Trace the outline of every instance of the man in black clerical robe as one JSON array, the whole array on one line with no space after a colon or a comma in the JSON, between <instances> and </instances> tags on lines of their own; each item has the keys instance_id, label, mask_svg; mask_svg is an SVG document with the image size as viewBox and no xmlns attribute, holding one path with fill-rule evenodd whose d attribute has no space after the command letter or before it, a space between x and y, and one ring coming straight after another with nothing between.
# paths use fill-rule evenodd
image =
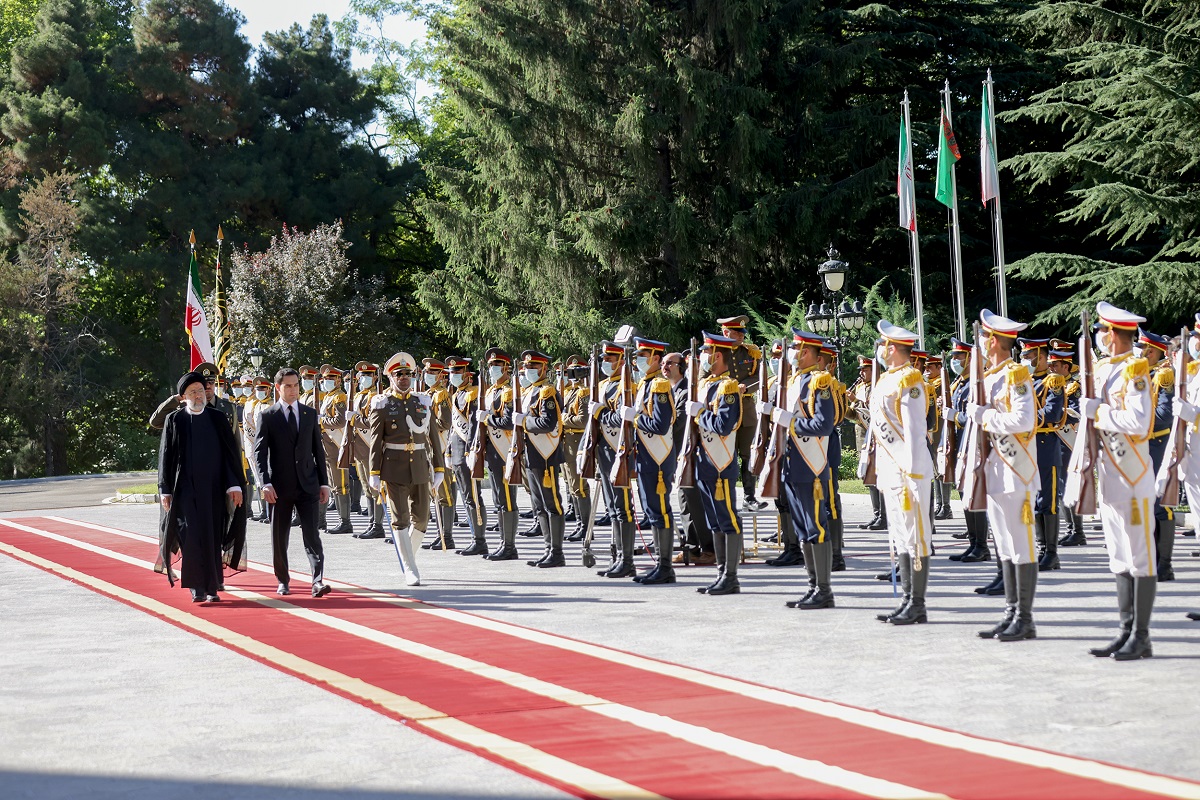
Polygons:
<instances>
[{"instance_id":1,"label":"man in black clerical robe","mask_svg":"<svg viewBox=\"0 0 1200 800\"><path fill-rule=\"evenodd\" d=\"M225 415L205 402L203 375L193 372L182 377L177 388L185 404L167 418L163 429L159 458L159 490L166 513L160 533L160 550L156 571L165 572L174 586L171 558L177 550L182 554L180 584L191 590L193 602L219 602L217 591L223 587L223 568L227 565L235 569L245 569L245 480L238 446Z\"/></svg>"}]
</instances>

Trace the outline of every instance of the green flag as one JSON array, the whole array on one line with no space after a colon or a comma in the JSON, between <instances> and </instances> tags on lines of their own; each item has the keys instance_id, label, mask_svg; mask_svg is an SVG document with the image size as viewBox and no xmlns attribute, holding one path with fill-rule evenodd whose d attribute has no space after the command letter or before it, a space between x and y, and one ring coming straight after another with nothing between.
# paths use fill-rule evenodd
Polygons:
<instances>
[{"instance_id":1,"label":"green flag","mask_svg":"<svg viewBox=\"0 0 1200 800\"><path fill-rule=\"evenodd\" d=\"M961 157L950 122L943 107L941 114L941 118L935 195L937 200L948 207L954 207L954 165Z\"/></svg>"}]
</instances>

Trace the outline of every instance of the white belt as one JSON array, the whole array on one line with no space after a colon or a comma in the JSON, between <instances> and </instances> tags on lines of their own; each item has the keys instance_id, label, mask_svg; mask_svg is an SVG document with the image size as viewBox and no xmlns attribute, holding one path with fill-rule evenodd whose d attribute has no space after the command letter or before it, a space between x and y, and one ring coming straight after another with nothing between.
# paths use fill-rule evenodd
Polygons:
<instances>
[{"instance_id":1,"label":"white belt","mask_svg":"<svg viewBox=\"0 0 1200 800\"><path fill-rule=\"evenodd\" d=\"M385 443L384 445L385 449L390 450L406 451L410 452L415 451L420 451L425 449L425 445L422 443L410 443Z\"/></svg>"}]
</instances>

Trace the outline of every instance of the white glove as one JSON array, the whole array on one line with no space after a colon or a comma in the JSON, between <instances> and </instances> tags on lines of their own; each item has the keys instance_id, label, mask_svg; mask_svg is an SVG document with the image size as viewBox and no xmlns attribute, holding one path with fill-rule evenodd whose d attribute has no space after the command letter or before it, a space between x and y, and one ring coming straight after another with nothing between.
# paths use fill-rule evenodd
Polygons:
<instances>
[{"instance_id":1,"label":"white glove","mask_svg":"<svg viewBox=\"0 0 1200 800\"><path fill-rule=\"evenodd\" d=\"M521 412L516 412L514 411L512 416L513 422L515 427L522 428L524 427L524 423L529 414Z\"/></svg>"},{"instance_id":2,"label":"white glove","mask_svg":"<svg viewBox=\"0 0 1200 800\"><path fill-rule=\"evenodd\" d=\"M435 493L444 480L444 472L435 472L432 479L432 488Z\"/></svg>"},{"instance_id":3,"label":"white glove","mask_svg":"<svg viewBox=\"0 0 1200 800\"><path fill-rule=\"evenodd\" d=\"M772 421L777 425L784 427L788 427L795 413L781 408L774 408L771 417Z\"/></svg>"},{"instance_id":4,"label":"white glove","mask_svg":"<svg viewBox=\"0 0 1200 800\"><path fill-rule=\"evenodd\" d=\"M984 412L987 410L987 406L980 405L972 402L967 402L965 409L966 416L977 424L982 424Z\"/></svg>"},{"instance_id":5,"label":"white glove","mask_svg":"<svg viewBox=\"0 0 1200 800\"><path fill-rule=\"evenodd\" d=\"M595 417L600 410L604 408L604 404L597 401L589 401L588 408L590 416Z\"/></svg>"},{"instance_id":6,"label":"white glove","mask_svg":"<svg viewBox=\"0 0 1200 800\"><path fill-rule=\"evenodd\" d=\"M634 422L638 416L638 412L636 408L628 406L621 406L621 416L623 421L628 422Z\"/></svg>"},{"instance_id":7,"label":"white glove","mask_svg":"<svg viewBox=\"0 0 1200 800\"><path fill-rule=\"evenodd\" d=\"M776 408L773 403L761 401L756 401L756 413L759 415L772 415L772 413Z\"/></svg>"},{"instance_id":8,"label":"white glove","mask_svg":"<svg viewBox=\"0 0 1200 800\"><path fill-rule=\"evenodd\" d=\"M380 475L373 475L369 477L368 483L370 488L376 492L380 491L382 483Z\"/></svg>"},{"instance_id":9,"label":"white glove","mask_svg":"<svg viewBox=\"0 0 1200 800\"><path fill-rule=\"evenodd\" d=\"M689 416L696 417L707 407L703 402L696 400L698 401L689 401L687 408L687 412Z\"/></svg>"},{"instance_id":10,"label":"white glove","mask_svg":"<svg viewBox=\"0 0 1200 800\"><path fill-rule=\"evenodd\" d=\"M481 409L476 411L476 421L481 422L487 423L491 417L490 412L486 410Z\"/></svg>"},{"instance_id":11,"label":"white glove","mask_svg":"<svg viewBox=\"0 0 1200 800\"><path fill-rule=\"evenodd\" d=\"M1096 419L1096 413L1103 402L1098 398L1081 398L1079 401L1079 406L1081 418L1092 420Z\"/></svg>"},{"instance_id":12,"label":"white glove","mask_svg":"<svg viewBox=\"0 0 1200 800\"><path fill-rule=\"evenodd\" d=\"M1196 420L1198 410L1197 406L1190 403L1180 398L1176 397L1173 401L1173 413L1178 417L1190 424Z\"/></svg>"}]
</instances>

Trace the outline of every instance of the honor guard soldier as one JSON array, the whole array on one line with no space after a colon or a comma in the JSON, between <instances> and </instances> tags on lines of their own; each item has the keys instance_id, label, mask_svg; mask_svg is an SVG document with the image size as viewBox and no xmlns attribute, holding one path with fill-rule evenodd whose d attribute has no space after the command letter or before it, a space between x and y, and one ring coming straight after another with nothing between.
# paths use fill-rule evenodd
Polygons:
<instances>
[{"instance_id":1,"label":"honor guard soldier","mask_svg":"<svg viewBox=\"0 0 1200 800\"><path fill-rule=\"evenodd\" d=\"M787 602L787 607L807 609L833 608L835 604L831 583L833 547L829 529L830 505L826 492L832 490L828 440L835 423L834 381L830 373L820 369L818 364L823 338L817 334L792 328L793 340L787 354L795 370L787 385L785 408L768 403L755 410L760 414L769 414L774 423L784 428L787 438L781 477L791 518L802 547L808 578L808 591L801 599Z\"/></svg>"},{"instance_id":2,"label":"honor guard soldier","mask_svg":"<svg viewBox=\"0 0 1200 800\"><path fill-rule=\"evenodd\" d=\"M582 541L586 534L587 522L593 513L590 490L587 482L579 477L577 465L578 450L588 419L588 391L587 380L590 372L586 361L577 355L571 355L566 361L564 367L564 386L562 395L563 441L564 456L563 471L569 500L575 511L576 523L575 529L567 537L567 541Z\"/></svg>"},{"instance_id":3,"label":"honor guard soldier","mask_svg":"<svg viewBox=\"0 0 1200 800\"><path fill-rule=\"evenodd\" d=\"M688 416L695 418L699 434L699 445L696 452L695 479L700 491L707 522L713 533L718 575L714 582L697 590L714 596L740 593L737 571L742 552L743 537L734 502L734 481L738 475L737 436L742 420L742 389L730 374L730 364L738 342L732 338L704 332L700 357L701 372L708 372L698 385L697 400L687 403Z\"/></svg>"},{"instance_id":4,"label":"honor guard soldier","mask_svg":"<svg viewBox=\"0 0 1200 800\"><path fill-rule=\"evenodd\" d=\"M763 560L766 565L774 567L804 565L804 551L788 503L786 490L781 490L774 501L778 517L779 534L777 539L782 546L782 552L777 556ZM784 352L784 342L781 338L773 343L770 355L771 374L768 385L768 400L771 405L779 406L779 378Z\"/></svg>"},{"instance_id":5,"label":"honor guard soldier","mask_svg":"<svg viewBox=\"0 0 1200 800\"><path fill-rule=\"evenodd\" d=\"M1133 660L1152 656L1149 623L1156 592L1157 577L1153 539L1154 530L1153 507L1156 495L1156 482L1149 451L1149 435L1154 423L1149 364L1145 358L1137 357L1133 351L1138 326L1146 319L1102 301L1095 308L1099 318L1095 339L1098 350L1106 357L1095 363L1095 398L1080 397L1080 418L1095 422L1099 447L1096 483L1097 502L1111 571L1116 577L1120 632L1107 646L1090 650L1094 656Z\"/></svg>"},{"instance_id":6,"label":"honor guard soldier","mask_svg":"<svg viewBox=\"0 0 1200 800\"><path fill-rule=\"evenodd\" d=\"M845 421L848 408L848 389L838 378L838 349L830 340L826 339L822 342L818 360L818 368L832 375L831 391L834 404L834 426L827 441L828 445L830 472L827 499L830 513L828 525L832 547L832 572L845 571L846 567L843 552L844 527L839 473L842 461L842 448L841 425Z\"/></svg>"},{"instance_id":7,"label":"honor guard soldier","mask_svg":"<svg viewBox=\"0 0 1200 800\"><path fill-rule=\"evenodd\" d=\"M633 423L637 434L634 465L642 509L652 528L656 566L633 580L646 585L674 583L676 579L671 560L674 548L675 528L670 499L677 463L677 454L673 434L675 415L674 399L670 382L662 373L662 362L668 343L634 336L635 358L635 374L640 377L634 393L634 405L620 408L622 420Z\"/></svg>"},{"instance_id":8,"label":"honor guard soldier","mask_svg":"<svg viewBox=\"0 0 1200 800\"><path fill-rule=\"evenodd\" d=\"M988 490L987 513L999 554L1006 605L1003 620L992 629L979 632L980 638L994 638L1005 642L1036 638L1032 610L1038 574L1034 512L1035 496L1040 485L1035 438L1037 411L1032 377L1027 367L1011 359L1016 336L1028 326L984 309L980 314L981 330L989 366L984 375L984 405L968 402L966 413L988 436L991 446L984 468Z\"/></svg>"},{"instance_id":9,"label":"honor guard soldier","mask_svg":"<svg viewBox=\"0 0 1200 800\"><path fill-rule=\"evenodd\" d=\"M931 412L930 417L934 423L931 427L929 435L935 466L935 475L932 492L933 516L934 520L943 520L952 518L951 501L951 492L953 476L943 474L939 468L937 453L953 412L942 409L941 400L942 383L950 379L946 373L942 356L934 355L926 358L925 377L927 385L927 393L931 400Z\"/></svg>"},{"instance_id":10,"label":"honor guard soldier","mask_svg":"<svg viewBox=\"0 0 1200 800\"><path fill-rule=\"evenodd\" d=\"M512 443L512 407L514 400L511 382L512 358L507 352L497 346L486 350L484 358L489 376L489 386L476 414L477 420L485 424L488 437L483 451L490 476L494 504L499 518L501 544L485 558L494 561L515 560L520 557L515 542L518 519L515 489L504 481L505 463Z\"/></svg>"},{"instance_id":11,"label":"honor guard soldier","mask_svg":"<svg viewBox=\"0 0 1200 800\"><path fill-rule=\"evenodd\" d=\"M958 447L956 455L960 462L964 458L965 438L963 429L966 423L966 407L970 390L969 371L972 348L968 343L952 337L948 366L950 372L956 376L949 389L951 409L944 410L945 425L953 425L956 431ZM968 541L968 549L962 553L949 556L949 560L970 563L988 561L992 559L987 540L988 527L986 511L964 510L965 535ZM1002 589L1002 576L998 574L995 582L997 589ZM943 476L952 480L956 476Z\"/></svg>"},{"instance_id":12,"label":"honor guard soldier","mask_svg":"<svg viewBox=\"0 0 1200 800\"><path fill-rule=\"evenodd\" d=\"M1061 499L1066 480L1066 467L1070 462L1075 440L1078 421L1078 402L1080 395L1080 385L1076 375L1074 343L1059 339L1052 339L1049 358L1051 371L1062 376L1064 380L1065 413L1063 423L1056 432L1060 441L1060 457L1063 468L1060 472L1058 492ZM1065 519L1067 530L1057 544L1061 547L1086 545L1087 541L1084 533L1082 516L1076 515L1070 504L1059 502L1060 516Z\"/></svg>"},{"instance_id":13,"label":"honor guard soldier","mask_svg":"<svg viewBox=\"0 0 1200 800\"><path fill-rule=\"evenodd\" d=\"M390 389L371 398L367 415L369 464L369 486L385 498L391 514L391 538L396 546L407 586L419 586L421 581L414 553L428 526L431 497L444 479L444 462L434 426L430 396L415 391L416 363L409 353L401 352L390 357L383 368L390 381Z\"/></svg>"},{"instance_id":14,"label":"honor guard soldier","mask_svg":"<svg viewBox=\"0 0 1200 800\"><path fill-rule=\"evenodd\" d=\"M304 364L297 369L300 379L301 392L299 402L317 410L318 406L318 397L316 387L319 374L319 370L310 365Z\"/></svg>"},{"instance_id":15,"label":"honor guard soldier","mask_svg":"<svg viewBox=\"0 0 1200 800\"><path fill-rule=\"evenodd\" d=\"M873 356L858 356L859 375L853 386L849 389L847 418L855 424L856 448L861 463L867 456L869 417L869 399L872 388L872 375L875 370L882 371L884 366L876 364ZM872 519L859 525L860 530L882 530L887 529L886 510L877 486L869 485L868 489L872 508Z\"/></svg>"},{"instance_id":16,"label":"honor guard soldier","mask_svg":"<svg viewBox=\"0 0 1200 800\"><path fill-rule=\"evenodd\" d=\"M677 526L680 532L682 550L675 557L672 563L684 564L691 561L700 566L709 566L716 563L715 550L712 531L707 525L702 497L699 489L696 485L678 488L677 500L679 510ZM691 418L686 411L689 400L688 367L689 353L674 352L664 356L662 371L671 383L675 410L675 421L672 434L678 454L685 441L687 426Z\"/></svg>"},{"instance_id":17,"label":"honor guard soldier","mask_svg":"<svg viewBox=\"0 0 1200 800\"><path fill-rule=\"evenodd\" d=\"M1168 343L1167 337L1141 330L1138 342L1151 370L1151 403L1154 410L1154 423L1150 432L1149 447L1154 473L1157 477L1165 455L1167 442L1174 417L1175 371L1167 359ZM1154 502L1156 569L1158 582L1175 580L1172 563L1175 528L1174 509L1162 505L1156 496Z\"/></svg>"},{"instance_id":18,"label":"honor guard soldier","mask_svg":"<svg viewBox=\"0 0 1200 800\"><path fill-rule=\"evenodd\" d=\"M479 407L479 387L472 379L470 367L472 358L457 355L448 357L446 361L450 391L450 428L448 447L448 460L454 481L462 494L473 544L456 552L464 556L488 555L486 538L487 516L481 493L481 481L473 479L469 456L474 446L477 427L477 411Z\"/></svg>"},{"instance_id":19,"label":"honor guard soldier","mask_svg":"<svg viewBox=\"0 0 1200 800\"><path fill-rule=\"evenodd\" d=\"M893 612L877 615L878 620L898 625L918 624L927 622L926 595L930 561L929 516L933 461L927 445L928 411L930 403L922 373L912 364L911 353L918 337L915 333L881 319L876 325L880 338L875 358L887 368L879 377L871 394L869 410L871 431L875 444L877 485L885 505L891 546L896 553L897 573L903 592L901 604Z\"/></svg>"},{"instance_id":20,"label":"honor guard soldier","mask_svg":"<svg viewBox=\"0 0 1200 800\"><path fill-rule=\"evenodd\" d=\"M370 486L369 451L368 443L370 402L381 392L378 383L378 366L370 362L360 361L354 366L357 377L357 390L351 399L348 411L351 415L352 459L366 496L370 523L364 531L354 535L360 539L373 539L386 537L383 529L384 509L383 502L379 489Z\"/></svg>"},{"instance_id":21,"label":"honor guard soldier","mask_svg":"<svg viewBox=\"0 0 1200 800\"><path fill-rule=\"evenodd\" d=\"M243 423L243 452L248 454L253 452L254 443L262 413L273 404L270 380L263 376L256 376L251 379L253 394L244 408ZM262 480L259 474L256 460L250 457L249 462L253 484L250 490L252 500L258 499L260 506L259 514L252 514L250 518L265 523L270 519L268 505L262 497Z\"/></svg>"},{"instance_id":22,"label":"honor guard soldier","mask_svg":"<svg viewBox=\"0 0 1200 800\"><path fill-rule=\"evenodd\" d=\"M1182 491L1186 489L1186 498L1190 507L1195 508L1200 505L1200 424L1197 419L1200 408L1200 380L1196 377L1200 370L1200 313L1196 313L1192 331L1180 344L1180 348L1187 348L1191 360L1187 366L1186 387L1186 397L1177 397L1173 404L1173 413L1187 423L1187 443L1178 473ZM1200 621L1200 612L1187 612L1187 617L1194 621Z\"/></svg>"},{"instance_id":23,"label":"honor guard soldier","mask_svg":"<svg viewBox=\"0 0 1200 800\"><path fill-rule=\"evenodd\" d=\"M1058 475L1065 470L1061 458L1061 442L1056 432L1065 420L1065 379L1049 371L1049 339L1019 339L1022 363L1032 373L1037 412L1036 453L1040 482L1040 487L1035 500L1035 534L1039 550L1039 571L1058 570L1060 566L1057 550L1058 534L1058 508L1059 502Z\"/></svg>"},{"instance_id":24,"label":"honor guard soldier","mask_svg":"<svg viewBox=\"0 0 1200 800\"><path fill-rule=\"evenodd\" d=\"M717 320L723 336L734 340L735 344L729 362L730 377L738 382L742 396L742 417L748 421L751 417L755 404L755 396L758 390L757 379L762 352L759 348L746 340L746 327L749 318L745 314ZM740 466L740 479L743 489L743 507L749 511L758 511L766 508L766 503L756 499L756 476L748 470L755 426L748 424L738 430L737 449Z\"/></svg>"},{"instance_id":25,"label":"honor guard soldier","mask_svg":"<svg viewBox=\"0 0 1200 800\"><path fill-rule=\"evenodd\" d=\"M566 567L563 547L565 522L558 485L558 471L563 462L561 407L556 387L547 374L550 362L549 356L536 350L526 350L521 355L521 371L519 377L522 387L521 408L513 408L511 420L513 436L524 436L523 459L524 482L530 493L537 523L541 530L545 547L541 558L526 563L541 568Z\"/></svg>"},{"instance_id":26,"label":"honor guard soldier","mask_svg":"<svg viewBox=\"0 0 1200 800\"><path fill-rule=\"evenodd\" d=\"M610 514L612 527L612 561L608 567L596 573L609 578L632 577L636 572L633 557L636 530L634 521L632 496L630 487L615 487L610 478L616 456L623 421L621 417L622 374L625 356L625 346L605 340L601 345L601 372L605 377L601 380L598 401L589 404L589 412L596 416L601 434L596 443L597 476Z\"/></svg>"},{"instance_id":27,"label":"honor guard soldier","mask_svg":"<svg viewBox=\"0 0 1200 800\"><path fill-rule=\"evenodd\" d=\"M320 367L320 393L319 423L333 495L335 508L339 517L339 526L328 531L331 535L353 533L353 528L350 519L349 477L346 469L338 468L338 457L345 431L345 422L349 398L342 389L342 370L329 364Z\"/></svg>"},{"instance_id":28,"label":"honor guard soldier","mask_svg":"<svg viewBox=\"0 0 1200 800\"><path fill-rule=\"evenodd\" d=\"M432 358L422 358L424 392L431 400L436 436L431 428L431 438L435 438L444 460L448 460L448 448L451 422L450 393L445 362ZM457 493L453 471L447 470L445 479L441 483L435 497L436 537L420 545L422 549L454 550L453 530Z\"/></svg>"}]
</instances>

